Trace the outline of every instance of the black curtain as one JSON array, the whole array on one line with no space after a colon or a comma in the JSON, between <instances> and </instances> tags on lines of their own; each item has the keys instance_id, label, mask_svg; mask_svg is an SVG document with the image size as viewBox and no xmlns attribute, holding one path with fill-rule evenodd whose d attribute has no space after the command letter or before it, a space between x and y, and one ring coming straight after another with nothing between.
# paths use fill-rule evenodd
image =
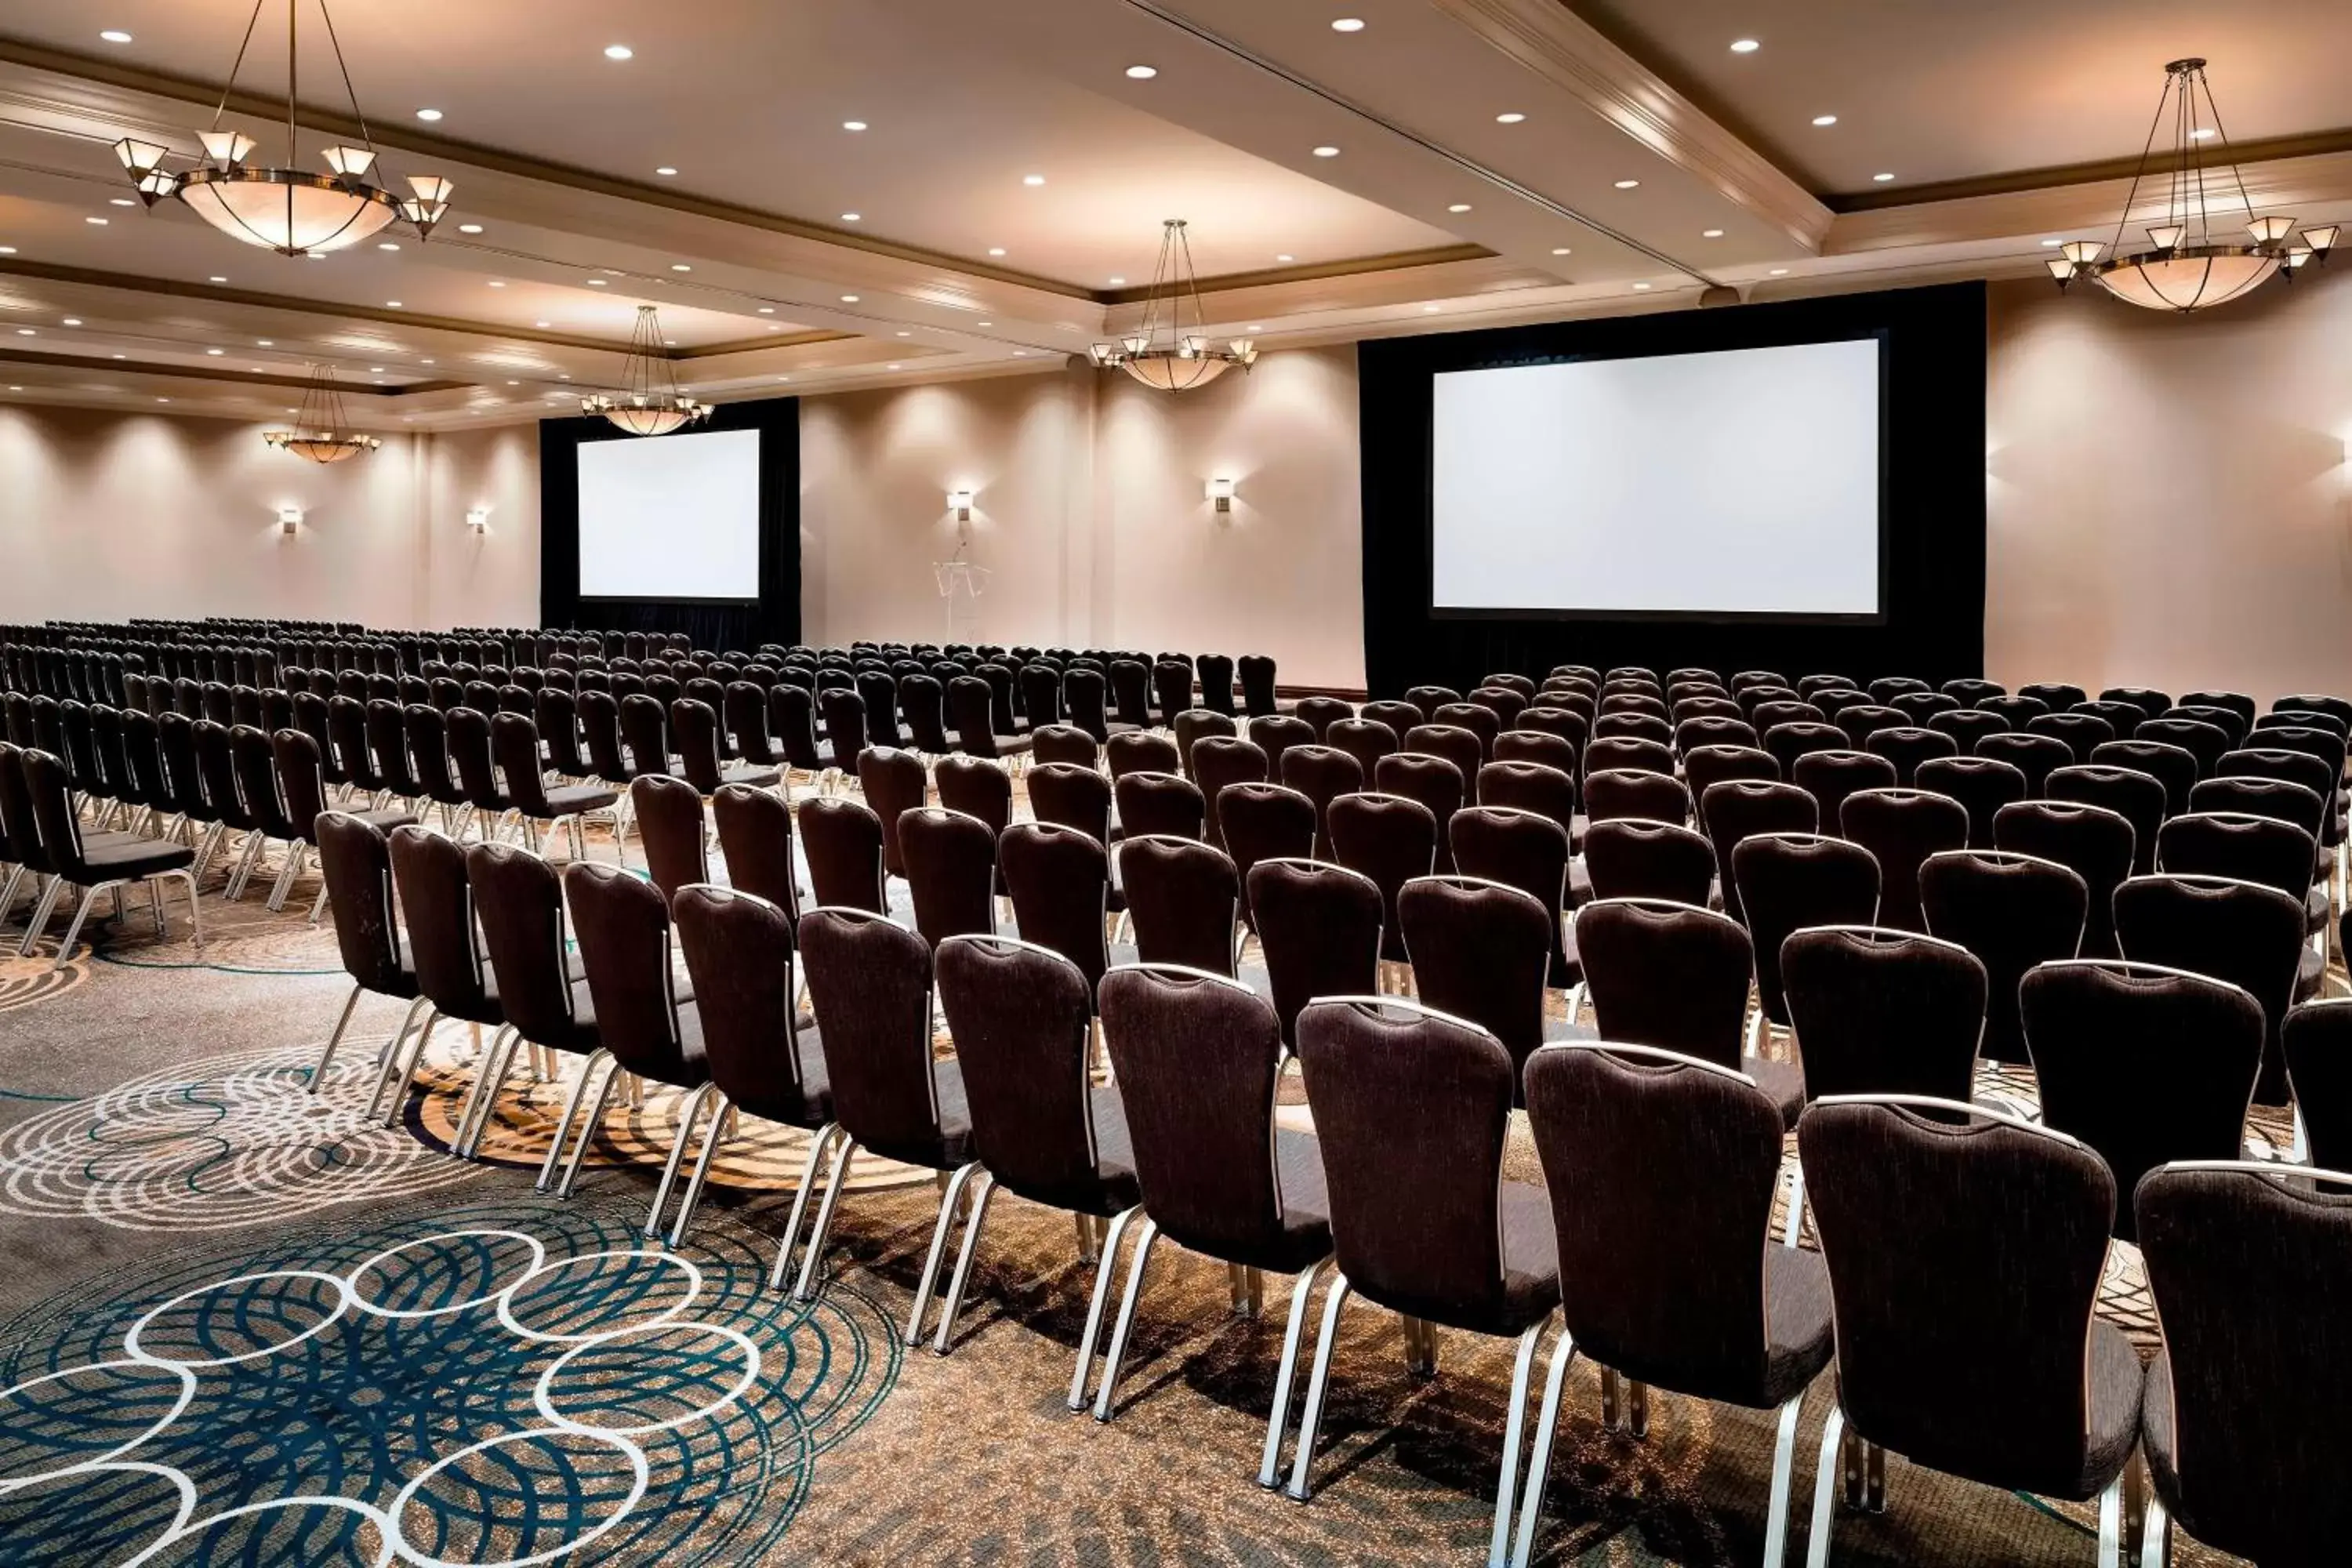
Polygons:
<instances>
[{"instance_id":1,"label":"black curtain","mask_svg":"<svg viewBox=\"0 0 2352 1568\"><path fill-rule=\"evenodd\" d=\"M1390 698L1422 681L1465 689L1489 670L1540 674L1556 663L1621 664L1776 669L1790 677L1822 669L1865 679L1901 672L1937 680L1981 674L1985 563L1986 289L1974 283L1806 300L1370 342L1359 348L1366 669L1371 695ZM1686 353L1849 339L1875 334L1884 341L1884 618L1875 624L1706 619L1438 616L1431 612L1432 376L1442 372L1593 357Z\"/></svg>"},{"instance_id":2,"label":"black curtain","mask_svg":"<svg viewBox=\"0 0 2352 1568\"><path fill-rule=\"evenodd\" d=\"M541 626L549 629L679 632L702 649L748 651L765 642L794 644L800 637L799 399L777 398L719 405L696 432L755 430L760 436L758 598L749 602L583 599L579 595L578 447L585 441L667 439L627 435L602 418L579 417L544 420L541 426Z\"/></svg>"}]
</instances>

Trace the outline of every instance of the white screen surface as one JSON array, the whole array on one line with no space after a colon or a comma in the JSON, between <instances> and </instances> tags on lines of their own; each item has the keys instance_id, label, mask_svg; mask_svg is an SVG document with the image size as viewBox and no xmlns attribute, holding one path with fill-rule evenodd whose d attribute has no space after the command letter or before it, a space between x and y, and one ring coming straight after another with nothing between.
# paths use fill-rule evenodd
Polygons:
<instances>
[{"instance_id":1,"label":"white screen surface","mask_svg":"<svg viewBox=\"0 0 2352 1568\"><path fill-rule=\"evenodd\" d=\"M759 594L759 431L728 431L584 442L577 447L579 498L579 594L584 597L755 600Z\"/></svg>"},{"instance_id":2,"label":"white screen surface","mask_svg":"<svg viewBox=\"0 0 2352 1568\"><path fill-rule=\"evenodd\" d=\"M1442 373L1433 377L1432 607L1439 609L1867 617L1879 614L1879 343L1874 340Z\"/></svg>"}]
</instances>

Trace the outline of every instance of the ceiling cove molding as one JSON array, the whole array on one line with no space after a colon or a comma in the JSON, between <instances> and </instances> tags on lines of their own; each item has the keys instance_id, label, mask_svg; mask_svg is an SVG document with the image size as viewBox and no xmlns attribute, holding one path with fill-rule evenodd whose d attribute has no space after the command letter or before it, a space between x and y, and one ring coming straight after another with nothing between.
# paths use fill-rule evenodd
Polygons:
<instances>
[{"instance_id":1,"label":"ceiling cove molding","mask_svg":"<svg viewBox=\"0 0 2352 1568\"><path fill-rule=\"evenodd\" d=\"M100 372L110 375L131 374L169 379L220 383L251 388L273 385L299 390L311 384L312 377L289 374L241 372L227 368L173 363L168 362L100 360L91 355L32 352L0 348L0 363ZM471 384L443 380L427 380L398 385L381 385L339 381L335 390L351 397L388 399L460 389Z\"/></svg>"},{"instance_id":2,"label":"ceiling cove molding","mask_svg":"<svg viewBox=\"0 0 2352 1568\"><path fill-rule=\"evenodd\" d=\"M1564 286L1556 273L1528 268L1507 258L1483 253L1473 258L1352 274L1214 288L1204 279L1201 292L1202 310L1211 324L1232 327L1265 318L1290 321L1315 315L1387 309L1436 300L1463 300L1533 289L1559 290ZM1140 326L1146 310L1139 300L1113 308L1107 315L1106 332L1112 336Z\"/></svg>"},{"instance_id":3,"label":"ceiling cove molding","mask_svg":"<svg viewBox=\"0 0 2352 1568\"><path fill-rule=\"evenodd\" d=\"M1810 251L1818 250L1832 219L1832 210L1771 162L1694 105L1645 66L1576 15L1560 0L1432 0L1433 5L1533 73L1580 100L1591 111L1665 160L1705 181L1720 194L1771 224Z\"/></svg>"},{"instance_id":4,"label":"ceiling cove molding","mask_svg":"<svg viewBox=\"0 0 2352 1568\"><path fill-rule=\"evenodd\" d=\"M1822 198L1832 211L1843 214L1978 196L2019 193L2120 179L2128 181L2142 165L2141 155L2126 155L2095 162L2008 172L1931 184L1875 187L1866 191L1832 194ZM2352 151L2352 127L2297 135L2231 142L2210 154L2211 168L2221 169L2232 161L2242 168ZM2148 161L2150 177L2164 175L2168 160L2161 155Z\"/></svg>"}]
</instances>

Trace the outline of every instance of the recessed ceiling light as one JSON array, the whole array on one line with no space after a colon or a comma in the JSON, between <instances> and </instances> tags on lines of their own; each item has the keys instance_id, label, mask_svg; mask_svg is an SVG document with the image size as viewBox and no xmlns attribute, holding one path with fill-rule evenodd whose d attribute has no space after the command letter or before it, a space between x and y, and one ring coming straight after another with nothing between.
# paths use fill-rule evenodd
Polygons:
<instances>
[{"instance_id":1,"label":"recessed ceiling light","mask_svg":"<svg viewBox=\"0 0 2352 1568\"><path fill-rule=\"evenodd\" d=\"M17 248L13 246L0 246L0 255L13 255L17 253Z\"/></svg>"},{"instance_id":2,"label":"recessed ceiling light","mask_svg":"<svg viewBox=\"0 0 2352 1568\"><path fill-rule=\"evenodd\" d=\"M1724 237L1725 231L1719 228L1710 228L1702 231L1702 237L1708 238L1718 238Z\"/></svg>"},{"instance_id":3,"label":"recessed ceiling light","mask_svg":"<svg viewBox=\"0 0 2352 1568\"><path fill-rule=\"evenodd\" d=\"M437 363L434 358L424 358L420 363L426 365L432 365Z\"/></svg>"},{"instance_id":4,"label":"recessed ceiling light","mask_svg":"<svg viewBox=\"0 0 2352 1568\"><path fill-rule=\"evenodd\" d=\"M130 207L137 205L133 199L123 197L110 198L110 205L121 207Z\"/></svg>"},{"instance_id":5,"label":"recessed ceiling light","mask_svg":"<svg viewBox=\"0 0 2352 1568\"><path fill-rule=\"evenodd\" d=\"M226 284L229 280L226 275L210 275L207 281L214 284Z\"/></svg>"},{"instance_id":6,"label":"recessed ceiling light","mask_svg":"<svg viewBox=\"0 0 2352 1568\"><path fill-rule=\"evenodd\" d=\"M1638 187L1641 182L1637 179L1626 178L1613 182L1614 188L1620 190L1631 190Z\"/></svg>"},{"instance_id":7,"label":"recessed ceiling light","mask_svg":"<svg viewBox=\"0 0 2352 1568\"><path fill-rule=\"evenodd\" d=\"M1790 269L1786 268L1778 268L1770 269L1770 276L1780 277L1788 275Z\"/></svg>"},{"instance_id":8,"label":"recessed ceiling light","mask_svg":"<svg viewBox=\"0 0 2352 1568\"><path fill-rule=\"evenodd\" d=\"M127 360L128 356L124 353L118 353L110 355L111 359L118 361Z\"/></svg>"},{"instance_id":9,"label":"recessed ceiling light","mask_svg":"<svg viewBox=\"0 0 2352 1568\"><path fill-rule=\"evenodd\" d=\"M2042 247L2053 248L2059 247L2063 242L2057 238L2044 238L2040 243Z\"/></svg>"},{"instance_id":10,"label":"recessed ceiling light","mask_svg":"<svg viewBox=\"0 0 2352 1568\"><path fill-rule=\"evenodd\" d=\"M385 300L385 308L397 310L404 308L402 301L396 300Z\"/></svg>"},{"instance_id":11,"label":"recessed ceiling light","mask_svg":"<svg viewBox=\"0 0 2352 1568\"><path fill-rule=\"evenodd\" d=\"M558 379L562 381L568 381L572 378L567 374L559 374Z\"/></svg>"},{"instance_id":12,"label":"recessed ceiling light","mask_svg":"<svg viewBox=\"0 0 2352 1568\"><path fill-rule=\"evenodd\" d=\"M508 380L507 384L510 386L515 386L520 385L519 380Z\"/></svg>"},{"instance_id":13,"label":"recessed ceiling light","mask_svg":"<svg viewBox=\"0 0 2352 1568\"><path fill-rule=\"evenodd\" d=\"M85 220L87 224L99 226L106 226L110 220L101 216L89 216Z\"/></svg>"},{"instance_id":14,"label":"recessed ceiling light","mask_svg":"<svg viewBox=\"0 0 2352 1568\"><path fill-rule=\"evenodd\" d=\"M1838 116L1834 114L1822 114L1812 117L1811 124L1817 127L1827 127L1835 125L1838 121Z\"/></svg>"},{"instance_id":15,"label":"recessed ceiling light","mask_svg":"<svg viewBox=\"0 0 2352 1568\"><path fill-rule=\"evenodd\" d=\"M484 231L483 226L478 223L465 223L458 226L459 233L470 235L478 235Z\"/></svg>"},{"instance_id":16,"label":"recessed ceiling light","mask_svg":"<svg viewBox=\"0 0 2352 1568\"><path fill-rule=\"evenodd\" d=\"M769 306L761 306L757 309L757 313L765 314L772 314L775 313L774 307Z\"/></svg>"},{"instance_id":17,"label":"recessed ceiling light","mask_svg":"<svg viewBox=\"0 0 2352 1568\"><path fill-rule=\"evenodd\" d=\"M1881 172L1874 174L1872 179L1876 183L1892 183L1895 178L1895 173L1887 172Z\"/></svg>"},{"instance_id":18,"label":"recessed ceiling light","mask_svg":"<svg viewBox=\"0 0 2352 1568\"><path fill-rule=\"evenodd\" d=\"M1526 118L1524 113L1517 111L1507 111L1496 115L1496 123L1510 125L1523 122Z\"/></svg>"},{"instance_id":19,"label":"recessed ceiling light","mask_svg":"<svg viewBox=\"0 0 2352 1568\"><path fill-rule=\"evenodd\" d=\"M544 330L549 329L552 324L547 321L538 321L534 322L535 329Z\"/></svg>"},{"instance_id":20,"label":"recessed ceiling light","mask_svg":"<svg viewBox=\"0 0 2352 1568\"><path fill-rule=\"evenodd\" d=\"M2210 139L2217 133L2212 127L2200 127L2190 132L2190 139L2200 141Z\"/></svg>"},{"instance_id":21,"label":"recessed ceiling light","mask_svg":"<svg viewBox=\"0 0 2352 1568\"><path fill-rule=\"evenodd\" d=\"M1045 178L1041 174L1033 174L1023 176L1023 184L1027 186L1034 187L1041 186L1045 183Z\"/></svg>"},{"instance_id":22,"label":"recessed ceiling light","mask_svg":"<svg viewBox=\"0 0 2352 1568\"><path fill-rule=\"evenodd\" d=\"M1335 146L1322 145L1311 149L1313 155L1323 158L1331 158L1339 155L1339 149Z\"/></svg>"},{"instance_id":23,"label":"recessed ceiling light","mask_svg":"<svg viewBox=\"0 0 2352 1568\"><path fill-rule=\"evenodd\" d=\"M606 58L616 61L631 59L635 52L630 47L620 44L614 44L606 47L604 51Z\"/></svg>"},{"instance_id":24,"label":"recessed ceiling light","mask_svg":"<svg viewBox=\"0 0 2352 1568\"><path fill-rule=\"evenodd\" d=\"M602 287L606 286L606 280L600 278L593 278L587 280L589 286Z\"/></svg>"},{"instance_id":25,"label":"recessed ceiling light","mask_svg":"<svg viewBox=\"0 0 2352 1568\"><path fill-rule=\"evenodd\" d=\"M398 252L402 247L397 242L379 242L377 247L380 251L392 252Z\"/></svg>"},{"instance_id":26,"label":"recessed ceiling light","mask_svg":"<svg viewBox=\"0 0 2352 1568\"><path fill-rule=\"evenodd\" d=\"M167 396L160 396L155 399L160 404L168 404L173 400Z\"/></svg>"},{"instance_id":27,"label":"recessed ceiling light","mask_svg":"<svg viewBox=\"0 0 2352 1568\"><path fill-rule=\"evenodd\" d=\"M898 363L893 363L886 365L886 369L889 371L898 371L903 367Z\"/></svg>"},{"instance_id":28,"label":"recessed ceiling light","mask_svg":"<svg viewBox=\"0 0 2352 1568\"><path fill-rule=\"evenodd\" d=\"M841 214L841 221L847 223L856 223L862 220L862 214L853 211Z\"/></svg>"},{"instance_id":29,"label":"recessed ceiling light","mask_svg":"<svg viewBox=\"0 0 2352 1568\"><path fill-rule=\"evenodd\" d=\"M1123 287L1126 282L1125 278L1120 276L1112 276L1108 280L1108 285L1112 287Z\"/></svg>"},{"instance_id":30,"label":"recessed ceiling light","mask_svg":"<svg viewBox=\"0 0 2352 1568\"><path fill-rule=\"evenodd\" d=\"M68 317L62 320L62 325L69 328L81 326L83 322L80 318Z\"/></svg>"},{"instance_id":31,"label":"recessed ceiling light","mask_svg":"<svg viewBox=\"0 0 2352 1568\"><path fill-rule=\"evenodd\" d=\"M671 265L671 271L681 273L689 273L694 268L688 264L678 263Z\"/></svg>"},{"instance_id":32,"label":"recessed ceiling light","mask_svg":"<svg viewBox=\"0 0 2352 1568\"><path fill-rule=\"evenodd\" d=\"M1440 306L1433 303L1424 304L1423 309L1425 313L1435 313L1440 310Z\"/></svg>"},{"instance_id":33,"label":"recessed ceiling light","mask_svg":"<svg viewBox=\"0 0 2352 1568\"><path fill-rule=\"evenodd\" d=\"M1458 214L1472 211L1471 205L1466 203L1456 203L1450 205L1447 210L1451 213Z\"/></svg>"},{"instance_id":34,"label":"recessed ceiling light","mask_svg":"<svg viewBox=\"0 0 2352 1568\"><path fill-rule=\"evenodd\" d=\"M1000 247L991 247L986 253L992 258L1001 258L1006 255L1006 248Z\"/></svg>"},{"instance_id":35,"label":"recessed ceiling light","mask_svg":"<svg viewBox=\"0 0 2352 1568\"><path fill-rule=\"evenodd\" d=\"M1362 19L1352 17L1340 17L1333 20L1330 24L1332 30L1342 33L1352 33L1363 30L1366 25Z\"/></svg>"},{"instance_id":36,"label":"recessed ceiling light","mask_svg":"<svg viewBox=\"0 0 2352 1568\"><path fill-rule=\"evenodd\" d=\"M993 323L992 321L981 321L975 324L981 328L988 328L992 327Z\"/></svg>"},{"instance_id":37,"label":"recessed ceiling light","mask_svg":"<svg viewBox=\"0 0 2352 1568\"><path fill-rule=\"evenodd\" d=\"M1571 247L1552 247L1551 254L1555 256L1566 256L1572 253Z\"/></svg>"},{"instance_id":38,"label":"recessed ceiling light","mask_svg":"<svg viewBox=\"0 0 2352 1568\"><path fill-rule=\"evenodd\" d=\"M840 296L841 302L847 304L859 303L861 296L855 294L845 294Z\"/></svg>"},{"instance_id":39,"label":"recessed ceiling light","mask_svg":"<svg viewBox=\"0 0 2352 1568\"><path fill-rule=\"evenodd\" d=\"M216 347L207 349L205 352L208 357L219 357L225 354L225 350Z\"/></svg>"},{"instance_id":40,"label":"recessed ceiling light","mask_svg":"<svg viewBox=\"0 0 2352 1568\"><path fill-rule=\"evenodd\" d=\"M677 175L678 170L672 166L664 165L656 168L654 172L659 176L668 177Z\"/></svg>"},{"instance_id":41,"label":"recessed ceiling light","mask_svg":"<svg viewBox=\"0 0 2352 1568\"><path fill-rule=\"evenodd\" d=\"M898 331L894 334L900 338L908 338L911 336L911 331L902 330Z\"/></svg>"},{"instance_id":42,"label":"recessed ceiling light","mask_svg":"<svg viewBox=\"0 0 2352 1568\"><path fill-rule=\"evenodd\" d=\"M425 122L436 122L443 119L443 111L434 108L420 108L415 112L415 118Z\"/></svg>"},{"instance_id":43,"label":"recessed ceiling light","mask_svg":"<svg viewBox=\"0 0 2352 1568\"><path fill-rule=\"evenodd\" d=\"M1290 253L1278 253L1275 258L1278 263L1292 263L1295 259L1295 256Z\"/></svg>"},{"instance_id":44,"label":"recessed ceiling light","mask_svg":"<svg viewBox=\"0 0 2352 1568\"><path fill-rule=\"evenodd\" d=\"M119 45L128 44L133 41L133 36L128 32L118 29L102 30L100 36L103 41Z\"/></svg>"},{"instance_id":45,"label":"recessed ceiling light","mask_svg":"<svg viewBox=\"0 0 2352 1568\"><path fill-rule=\"evenodd\" d=\"M371 366L367 368L370 374L384 374L385 367L380 366Z\"/></svg>"},{"instance_id":46,"label":"recessed ceiling light","mask_svg":"<svg viewBox=\"0 0 2352 1568\"><path fill-rule=\"evenodd\" d=\"M868 127L867 122L860 120L851 120L843 121L843 129L847 132L857 132L866 131Z\"/></svg>"},{"instance_id":47,"label":"recessed ceiling light","mask_svg":"<svg viewBox=\"0 0 2352 1568\"><path fill-rule=\"evenodd\" d=\"M494 279L488 281L488 286L494 289L501 289L507 286L506 281Z\"/></svg>"},{"instance_id":48,"label":"recessed ceiling light","mask_svg":"<svg viewBox=\"0 0 2352 1568\"><path fill-rule=\"evenodd\" d=\"M1262 332L1265 329L1262 324L1252 323L1246 326L1244 331L1252 333Z\"/></svg>"},{"instance_id":49,"label":"recessed ceiling light","mask_svg":"<svg viewBox=\"0 0 2352 1568\"><path fill-rule=\"evenodd\" d=\"M268 347L274 347L274 340L257 340L257 346Z\"/></svg>"},{"instance_id":50,"label":"recessed ceiling light","mask_svg":"<svg viewBox=\"0 0 2352 1568\"><path fill-rule=\"evenodd\" d=\"M1759 42L1752 38L1741 38L1733 41L1728 47L1732 52L1743 54L1756 52L1760 47Z\"/></svg>"},{"instance_id":51,"label":"recessed ceiling light","mask_svg":"<svg viewBox=\"0 0 2352 1568\"><path fill-rule=\"evenodd\" d=\"M1643 291L1650 289L1651 286L1648 282L1636 282L1633 286L1635 290Z\"/></svg>"},{"instance_id":52,"label":"recessed ceiling light","mask_svg":"<svg viewBox=\"0 0 2352 1568\"><path fill-rule=\"evenodd\" d=\"M1125 75L1131 79L1145 80L1155 79L1159 72L1156 68L1147 65L1131 65L1126 68Z\"/></svg>"},{"instance_id":53,"label":"recessed ceiling light","mask_svg":"<svg viewBox=\"0 0 2352 1568\"><path fill-rule=\"evenodd\" d=\"M37 330L29 328L18 328L16 335L30 337L37 335Z\"/></svg>"},{"instance_id":54,"label":"recessed ceiling light","mask_svg":"<svg viewBox=\"0 0 2352 1568\"><path fill-rule=\"evenodd\" d=\"M11 384L8 389L11 393L20 393L24 390L23 386Z\"/></svg>"}]
</instances>

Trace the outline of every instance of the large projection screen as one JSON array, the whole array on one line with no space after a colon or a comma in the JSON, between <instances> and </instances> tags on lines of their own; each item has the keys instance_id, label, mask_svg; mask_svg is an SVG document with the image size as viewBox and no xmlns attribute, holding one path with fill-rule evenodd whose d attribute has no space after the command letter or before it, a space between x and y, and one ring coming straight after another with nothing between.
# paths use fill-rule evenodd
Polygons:
<instances>
[{"instance_id":1,"label":"large projection screen","mask_svg":"<svg viewBox=\"0 0 2352 1568\"><path fill-rule=\"evenodd\" d=\"M1433 614L1874 620L1882 616L1881 341L1873 338L1699 353L1589 360L1447 372L1433 376L1431 536Z\"/></svg>"},{"instance_id":2,"label":"large projection screen","mask_svg":"<svg viewBox=\"0 0 2352 1568\"><path fill-rule=\"evenodd\" d=\"M751 601L760 597L760 432L742 430L584 442L578 447L579 595L584 599Z\"/></svg>"}]
</instances>

